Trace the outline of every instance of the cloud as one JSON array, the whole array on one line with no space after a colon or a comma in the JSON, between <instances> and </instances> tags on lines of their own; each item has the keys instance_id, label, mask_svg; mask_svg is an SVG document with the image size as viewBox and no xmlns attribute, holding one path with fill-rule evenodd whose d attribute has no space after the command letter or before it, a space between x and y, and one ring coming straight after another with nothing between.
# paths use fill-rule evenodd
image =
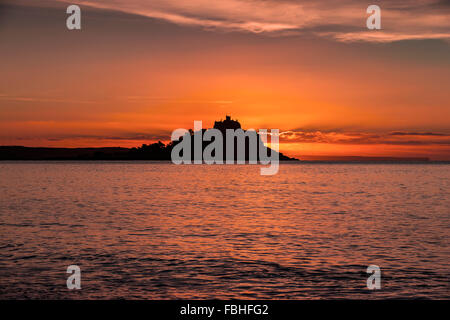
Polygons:
<instances>
[{"instance_id":1,"label":"cloud","mask_svg":"<svg viewBox=\"0 0 450 320\"><path fill-rule=\"evenodd\" d=\"M341 0L311 1L289 0L180 0L153 0L149 1L141 0L58 0L98 8L114 10L163 20L180 25L196 26L209 29L280 35L298 33L309 33L343 42L365 41L370 42L389 42L405 40L435 39L450 40L450 7L447 0L405 0L400 2L392 0L378 1L372 1L381 7L382 13L382 30L370 31L366 29L367 9L368 4L357 0Z\"/></svg>"},{"instance_id":2,"label":"cloud","mask_svg":"<svg viewBox=\"0 0 450 320\"><path fill-rule=\"evenodd\" d=\"M446 137L450 137L450 134L437 133L429 132L393 132L389 134L395 136L437 136Z\"/></svg>"},{"instance_id":3,"label":"cloud","mask_svg":"<svg viewBox=\"0 0 450 320\"><path fill-rule=\"evenodd\" d=\"M136 133L112 135L87 135L73 134L69 134L47 137L46 140L51 141L84 140L107 141L147 141L151 142L158 141L170 141L171 137L170 133L162 132L156 132L152 133ZM37 139L42 140L43 138L39 136L35 136L33 137L19 137L14 139L19 140L30 140Z\"/></svg>"},{"instance_id":4,"label":"cloud","mask_svg":"<svg viewBox=\"0 0 450 320\"><path fill-rule=\"evenodd\" d=\"M302 131L286 131L280 133L280 143L317 143L334 144L357 145L433 145L450 146L450 134L427 132L399 132L383 133L379 134L362 132L328 132L316 131L312 132ZM409 137L414 136L414 141Z\"/></svg>"},{"instance_id":5,"label":"cloud","mask_svg":"<svg viewBox=\"0 0 450 320\"><path fill-rule=\"evenodd\" d=\"M385 133L379 134L363 132L326 132L316 131L312 132L298 131L286 131L279 134L279 142L283 144L290 144L295 143L306 144L326 144L349 145L386 145L409 146L450 146L450 134L442 134L429 132L427 133L401 132ZM50 141L82 140L109 141L144 141L153 142L158 141L169 142L171 138L170 132L155 130L157 131L142 133L138 132L134 133L120 133L113 135L90 135L70 134L54 136L45 138ZM17 140L31 140L28 136L27 138L17 138ZM402 137L415 136L415 140ZM42 137L34 137L40 139Z\"/></svg>"},{"instance_id":6,"label":"cloud","mask_svg":"<svg viewBox=\"0 0 450 320\"><path fill-rule=\"evenodd\" d=\"M450 34L442 33L425 33L415 34L393 33L385 32L379 31L381 32L361 32L339 33L330 32L328 33L320 33L320 35L325 36L329 36L341 42L361 42L363 41L384 43L391 42L407 40L418 40L435 39L450 40Z\"/></svg>"},{"instance_id":7,"label":"cloud","mask_svg":"<svg viewBox=\"0 0 450 320\"><path fill-rule=\"evenodd\" d=\"M129 97L124 97L126 98L128 102L134 102L153 101L164 102L182 104L233 104L234 102L230 100L192 100L178 99L162 97L144 96L127 96Z\"/></svg>"},{"instance_id":8,"label":"cloud","mask_svg":"<svg viewBox=\"0 0 450 320\"><path fill-rule=\"evenodd\" d=\"M82 100L66 99L59 99L42 97L20 96L12 96L5 94L0 94L0 101L3 100L19 102L38 102L59 103L81 104L94 104L99 102L97 101Z\"/></svg>"}]
</instances>

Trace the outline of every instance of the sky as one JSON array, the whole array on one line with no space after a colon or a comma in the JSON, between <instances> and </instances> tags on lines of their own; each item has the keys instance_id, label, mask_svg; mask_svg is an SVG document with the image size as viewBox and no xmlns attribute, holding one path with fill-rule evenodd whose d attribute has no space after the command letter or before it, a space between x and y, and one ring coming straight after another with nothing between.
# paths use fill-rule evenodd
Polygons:
<instances>
[{"instance_id":1,"label":"sky","mask_svg":"<svg viewBox=\"0 0 450 320\"><path fill-rule=\"evenodd\" d=\"M71 147L135 146L160 140L168 143L172 131L178 128L192 128L194 120L201 120L206 129L228 114L240 121L244 129L280 129L280 150L288 155L308 159L321 156L371 156L428 157L434 160L450 160L450 0L382 1L337 0L317 1L271 0L105 0L77 1L3 0L0 6L0 145ZM375 3L381 7L381 30L367 30L367 6ZM81 30L68 30L66 7L77 3L81 9Z\"/></svg>"}]
</instances>

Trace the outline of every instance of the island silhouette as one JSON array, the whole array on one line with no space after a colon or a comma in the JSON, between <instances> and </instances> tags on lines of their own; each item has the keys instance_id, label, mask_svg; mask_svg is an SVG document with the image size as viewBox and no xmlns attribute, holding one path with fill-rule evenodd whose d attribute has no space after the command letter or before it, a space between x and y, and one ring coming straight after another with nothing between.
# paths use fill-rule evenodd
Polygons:
<instances>
[{"instance_id":1,"label":"island silhouette","mask_svg":"<svg viewBox=\"0 0 450 320\"><path fill-rule=\"evenodd\" d=\"M253 130L243 130L239 121L231 119L231 116L226 115L225 120L215 121L213 128L221 133L222 150L221 151L222 156L217 155L218 158L224 162L227 160L238 161L239 157L246 162L250 162L252 160L261 161L261 156L276 158L283 161L298 161L298 159L289 157L268 147L265 146L260 134ZM190 152L191 156L189 160L194 161L194 157L196 145L198 142L195 138L196 133L191 128L188 133L173 142L167 146L172 149L178 144L182 142L186 139L190 139L189 144L191 148ZM242 133L242 143L237 136L232 137L235 141L227 141L227 132L239 133L238 130ZM202 144L201 148L197 148L204 153L206 147L214 142L215 138L210 141L206 141L202 138L200 143ZM228 142L232 142L234 149L231 149L230 155L227 154ZM205 135L210 129L202 129L197 131L198 134L201 130L201 137L204 137ZM243 155L238 155L239 151L238 151L240 142L243 145ZM216 157L216 149L214 149L211 154L212 157ZM254 138L252 142L250 137Z\"/></svg>"},{"instance_id":2,"label":"island silhouette","mask_svg":"<svg viewBox=\"0 0 450 320\"><path fill-rule=\"evenodd\" d=\"M178 140L172 141L166 144L160 141L150 144L144 144L140 147L128 148L115 147L93 148L61 148L39 147L7 146L0 146L0 160L155 160L164 161L171 160L172 149L184 139L188 138L192 139L191 143L192 153L191 151L193 161L195 143L194 132L191 128L188 135L183 137ZM225 120L215 121L213 128L222 132L223 136L223 159L225 162L226 152L226 131L242 129L241 124L227 115ZM266 149L261 151L270 156L277 152L264 145L259 134L256 133L257 139L257 144L258 160L261 147ZM249 137L245 137L245 162L249 161ZM298 159L289 157L278 152L279 160L284 161L299 161ZM237 160L237 140L235 140L234 147L234 160ZM213 142L202 141L202 151L208 145ZM202 129L204 134L208 129Z\"/></svg>"}]
</instances>

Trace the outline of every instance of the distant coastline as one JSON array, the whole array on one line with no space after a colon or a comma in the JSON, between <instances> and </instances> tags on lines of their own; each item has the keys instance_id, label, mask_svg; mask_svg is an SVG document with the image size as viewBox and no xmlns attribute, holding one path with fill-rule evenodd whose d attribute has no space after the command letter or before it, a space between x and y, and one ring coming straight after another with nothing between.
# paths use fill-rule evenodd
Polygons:
<instances>
[{"instance_id":1,"label":"distant coastline","mask_svg":"<svg viewBox=\"0 0 450 320\"><path fill-rule=\"evenodd\" d=\"M170 161L170 153L165 144L160 142L135 148L109 147L87 148L63 148L41 147L9 146L0 146L0 161L126 161L133 160ZM338 163L389 163L422 164L450 164L450 161L432 161L428 158L422 157L410 157L406 158L396 157L375 157L353 156L329 157L317 158L313 160L296 159L284 156L279 160L284 161L291 161L308 164L309 163L329 164Z\"/></svg>"},{"instance_id":2,"label":"distant coastline","mask_svg":"<svg viewBox=\"0 0 450 320\"><path fill-rule=\"evenodd\" d=\"M397 157L375 156L315 156L312 160L307 157L301 161L304 163L435 163L426 157ZM437 162L442 162L441 160Z\"/></svg>"},{"instance_id":3,"label":"distant coastline","mask_svg":"<svg viewBox=\"0 0 450 320\"><path fill-rule=\"evenodd\" d=\"M172 144L166 144L159 142L147 145L146 143L140 147L131 148L113 147L85 148L62 148L40 147L8 146L0 146L0 161L89 161L104 160L111 161L142 160L165 161L171 161ZM288 157L280 153L280 161L300 161L297 159Z\"/></svg>"}]
</instances>

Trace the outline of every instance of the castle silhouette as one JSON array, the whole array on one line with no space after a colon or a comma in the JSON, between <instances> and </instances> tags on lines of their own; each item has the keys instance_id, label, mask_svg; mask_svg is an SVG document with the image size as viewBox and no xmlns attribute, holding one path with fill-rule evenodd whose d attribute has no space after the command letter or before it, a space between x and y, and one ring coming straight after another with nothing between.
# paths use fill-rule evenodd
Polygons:
<instances>
[{"instance_id":1,"label":"castle silhouette","mask_svg":"<svg viewBox=\"0 0 450 320\"><path fill-rule=\"evenodd\" d=\"M226 132L227 129L238 130L236 129L241 129L241 124L236 120L232 120L230 116L228 115L226 115L226 119L222 121L215 121L214 125L214 129L217 129L223 132L223 133Z\"/></svg>"}]
</instances>

